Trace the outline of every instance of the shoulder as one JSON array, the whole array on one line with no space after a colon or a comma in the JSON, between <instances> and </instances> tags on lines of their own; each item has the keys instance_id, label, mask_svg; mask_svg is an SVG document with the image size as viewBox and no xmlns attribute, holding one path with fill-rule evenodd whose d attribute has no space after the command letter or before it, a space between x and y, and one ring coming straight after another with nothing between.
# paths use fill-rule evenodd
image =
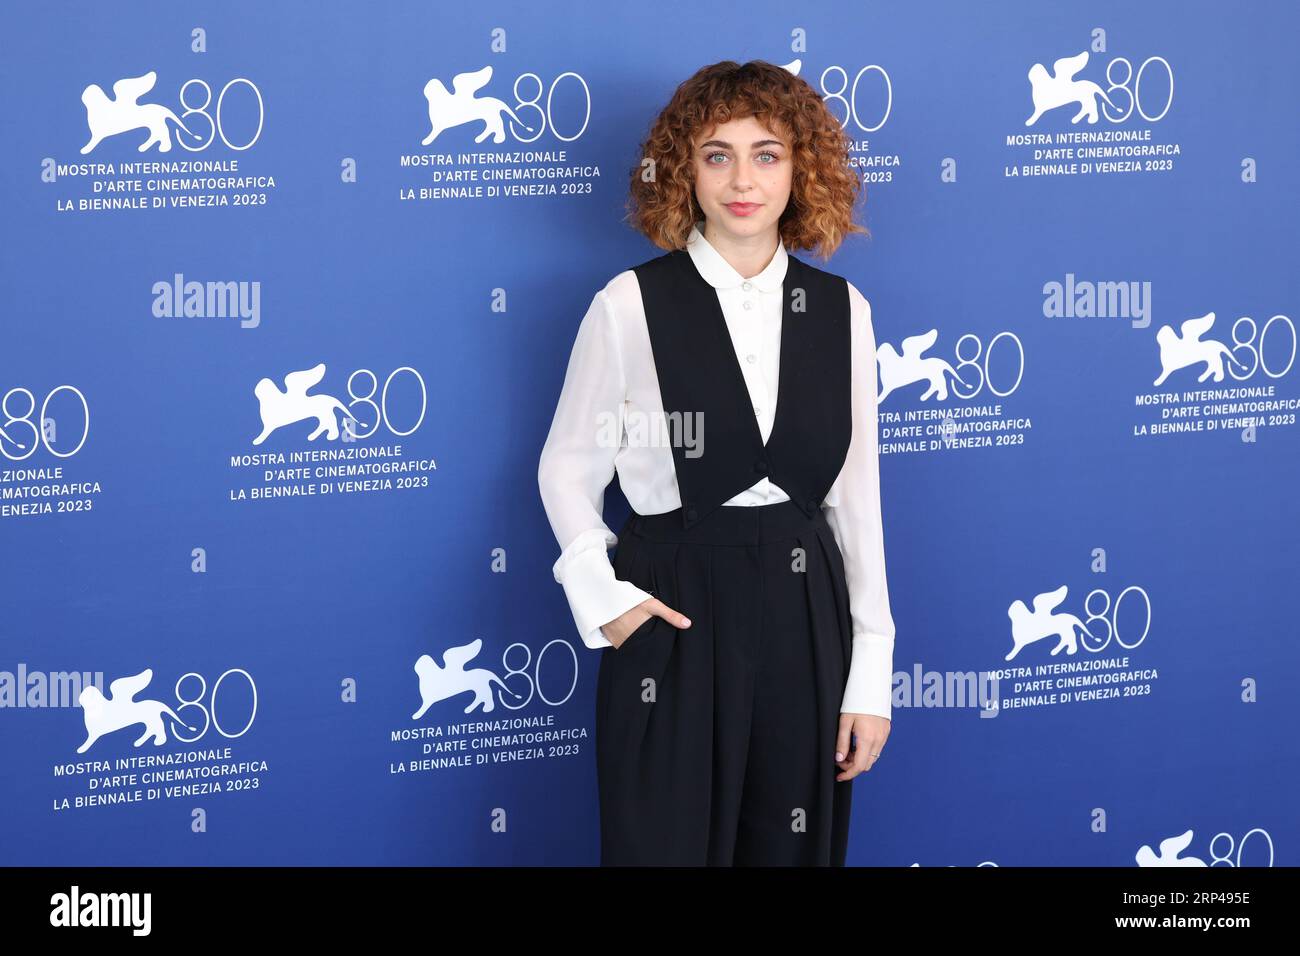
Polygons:
<instances>
[{"instance_id":1,"label":"shoulder","mask_svg":"<svg viewBox=\"0 0 1300 956\"><path fill-rule=\"evenodd\" d=\"M871 312L869 301L855 285L844 276L817 267L803 260L798 260L805 271L815 275L822 281L831 284L846 291L849 300L851 321L854 327L864 323L869 325Z\"/></svg>"},{"instance_id":2,"label":"shoulder","mask_svg":"<svg viewBox=\"0 0 1300 956\"><path fill-rule=\"evenodd\" d=\"M845 279L849 294L851 307L854 315L863 315L869 321L871 312L869 300L861 293L855 285Z\"/></svg>"},{"instance_id":3,"label":"shoulder","mask_svg":"<svg viewBox=\"0 0 1300 956\"><path fill-rule=\"evenodd\" d=\"M663 253L636 264L618 273L609 280L599 294L605 299L606 305L616 320L642 314L644 310L641 283L642 277L653 278L673 267L674 253Z\"/></svg>"},{"instance_id":4,"label":"shoulder","mask_svg":"<svg viewBox=\"0 0 1300 956\"><path fill-rule=\"evenodd\" d=\"M853 350L863 349L874 354L876 339L873 326L870 302L853 283L845 280L850 302L850 320Z\"/></svg>"},{"instance_id":5,"label":"shoulder","mask_svg":"<svg viewBox=\"0 0 1300 956\"><path fill-rule=\"evenodd\" d=\"M804 259L791 255L792 262L796 262L806 276L824 284L829 288L846 291L850 302L851 312L856 324L858 314L865 312L869 317L869 303L858 289L848 280L843 276L814 265Z\"/></svg>"},{"instance_id":6,"label":"shoulder","mask_svg":"<svg viewBox=\"0 0 1300 956\"><path fill-rule=\"evenodd\" d=\"M632 269L626 269L614 275L595 293L585 321L593 323L601 335L616 343L615 347L621 350L635 330L635 323L644 321L644 308L636 272Z\"/></svg>"},{"instance_id":7,"label":"shoulder","mask_svg":"<svg viewBox=\"0 0 1300 956\"><path fill-rule=\"evenodd\" d=\"M626 317L634 312L640 303L640 290L637 275L634 269L629 268L613 276L598 293L611 317L616 320Z\"/></svg>"}]
</instances>

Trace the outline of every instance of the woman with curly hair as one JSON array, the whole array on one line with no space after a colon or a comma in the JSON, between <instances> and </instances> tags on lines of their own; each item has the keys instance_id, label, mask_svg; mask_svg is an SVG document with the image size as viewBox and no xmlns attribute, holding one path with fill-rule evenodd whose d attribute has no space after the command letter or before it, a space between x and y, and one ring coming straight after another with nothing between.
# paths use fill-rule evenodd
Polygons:
<instances>
[{"instance_id":1,"label":"woman with curly hair","mask_svg":"<svg viewBox=\"0 0 1300 956\"><path fill-rule=\"evenodd\" d=\"M595 739L603 865L844 865L847 849L852 780L878 760L890 729L893 626L887 592L879 489L875 345L868 302L852 284L787 252L816 248L825 261L850 232L867 233L851 219L860 184L842 128L807 82L773 63L726 61L703 68L679 87L651 129L631 178L630 221L665 253L621 272L597 292L580 326L539 466L539 488L562 554L553 566L586 647L602 650L597 684ZM615 472L633 510L617 537L602 519L604 491Z\"/></svg>"}]
</instances>

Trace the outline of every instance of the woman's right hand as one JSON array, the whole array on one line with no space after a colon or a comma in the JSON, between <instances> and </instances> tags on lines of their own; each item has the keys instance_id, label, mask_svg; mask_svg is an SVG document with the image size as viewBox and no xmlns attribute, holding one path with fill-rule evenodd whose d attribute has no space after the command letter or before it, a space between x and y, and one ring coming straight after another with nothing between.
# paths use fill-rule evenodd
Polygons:
<instances>
[{"instance_id":1,"label":"woman's right hand","mask_svg":"<svg viewBox=\"0 0 1300 956\"><path fill-rule=\"evenodd\" d=\"M625 612L617 618L601 626L602 633L615 649L618 649L629 636L653 616L662 617L676 628L681 629L690 628L690 619L655 598L650 598Z\"/></svg>"}]
</instances>

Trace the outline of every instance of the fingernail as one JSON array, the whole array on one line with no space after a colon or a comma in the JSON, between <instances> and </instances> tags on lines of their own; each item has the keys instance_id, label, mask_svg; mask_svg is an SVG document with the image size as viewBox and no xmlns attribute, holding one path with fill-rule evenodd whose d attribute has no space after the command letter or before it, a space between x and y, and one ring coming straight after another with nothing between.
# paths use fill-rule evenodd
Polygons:
<instances>
[{"instance_id":1,"label":"fingernail","mask_svg":"<svg viewBox=\"0 0 1300 956\"><path fill-rule=\"evenodd\" d=\"M683 617L683 626L688 627L692 624L689 618Z\"/></svg>"},{"instance_id":2,"label":"fingernail","mask_svg":"<svg viewBox=\"0 0 1300 956\"><path fill-rule=\"evenodd\" d=\"M835 757L837 761L841 761L844 759L844 755L840 752L836 752Z\"/></svg>"}]
</instances>

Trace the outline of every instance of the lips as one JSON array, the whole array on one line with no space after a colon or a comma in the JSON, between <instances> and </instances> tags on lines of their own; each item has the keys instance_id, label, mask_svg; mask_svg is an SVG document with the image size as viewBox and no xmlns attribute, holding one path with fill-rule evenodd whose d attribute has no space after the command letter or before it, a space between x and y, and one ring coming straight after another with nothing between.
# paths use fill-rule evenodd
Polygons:
<instances>
[{"instance_id":1,"label":"lips","mask_svg":"<svg viewBox=\"0 0 1300 956\"><path fill-rule=\"evenodd\" d=\"M761 204L755 203L732 203L725 206L736 215L749 215L758 209Z\"/></svg>"}]
</instances>

